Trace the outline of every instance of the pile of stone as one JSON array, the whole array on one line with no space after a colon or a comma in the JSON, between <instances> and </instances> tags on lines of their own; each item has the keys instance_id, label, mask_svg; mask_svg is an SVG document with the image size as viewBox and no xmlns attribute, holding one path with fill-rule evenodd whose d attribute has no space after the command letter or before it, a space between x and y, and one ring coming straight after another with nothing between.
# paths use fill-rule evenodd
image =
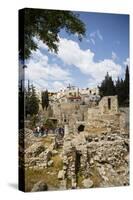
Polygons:
<instances>
[{"instance_id":1,"label":"pile of stone","mask_svg":"<svg viewBox=\"0 0 133 200\"><path fill-rule=\"evenodd\" d=\"M28 129L26 129L25 132L25 137L26 143L28 142L27 149L25 146L24 153L24 165L26 168L35 169L37 170L40 169L46 168L52 166L53 164L52 156L56 155L59 152L56 149L57 145L55 140L53 140L53 141L49 146L45 146L43 140L39 140L41 139L34 136L32 131ZM23 133L21 133L21 137L23 137ZM30 141L29 143L28 141L29 139Z\"/></svg>"},{"instance_id":2,"label":"pile of stone","mask_svg":"<svg viewBox=\"0 0 133 200\"><path fill-rule=\"evenodd\" d=\"M71 179L71 188L75 188L78 187L77 182L77 174L80 170L80 173L84 179L82 182L82 186L86 188L87 187L92 187L99 186L97 187L112 186L120 186L129 184L129 160L128 156L129 152L129 144L128 133L126 136L118 133L119 132L113 133L105 133L98 135L94 135L87 137L85 132L82 132L82 134L76 135L71 137L69 134L64 138L63 153L63 168L59 175L59 179L65 180L66 182ZM92 177L95 180L98 175L98 183L93 183Z\"/></svg>"},{"instance_id":3,"label":"pile of stone","mask_svg":"<svg viewBox=\"0 0 133 200\"><path fill-rule=\"evenodd\" d=\"M48 189L48 188L47 184L43 181L40 181L36 183L33 187L31 191L32 192L43 191L47 191Z\"/></svg>"}]
</instances>

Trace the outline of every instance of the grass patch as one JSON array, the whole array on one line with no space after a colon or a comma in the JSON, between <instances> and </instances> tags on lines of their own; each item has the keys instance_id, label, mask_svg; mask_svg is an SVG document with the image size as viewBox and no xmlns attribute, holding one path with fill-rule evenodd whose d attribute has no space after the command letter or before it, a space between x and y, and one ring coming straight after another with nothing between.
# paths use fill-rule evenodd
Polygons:
<instances>
[{"instance_id":1,"label":"grass patch","mask_svg":"<svg viewBox=\"0 0 133 200\"><path fill-rule=\"evenodd\" d=\"M46 145L47 146L51 145L53 141L53 140L54 139L49 136L45 137L44 137L39 140L41 142L45 145L44 146Z\"/></svg>"},{"instance_id":2,"label":"grass patch","mask_svg":"<svg viewBox=\"0 0 133 200\"><path fill-rule=\"evenodd\" d=\"M57 176L50 172L54 172L51 170L44 169L38 170L28 169L27 171L26 169L25 178L25 182L26 190L27 192L31 191L31 190L33 187L35 183L38 183L36 182L43 180L41 181L47 182L45 183L49 186L47 187L53 187L58 189L59 187L59 182ZM46 173L49 172L49 174Z\"/></svg>"},{"instance_id":3,"label":"grass patch","mask_svg":"<svg viewBox=\"0 0 133 200\"><path fill-rule=\"evenodd\" d=\"M83 186L82 182L84 179L83 175L79 172L77 175L77 186L81 188L83 188Z\"/></svg>"},{"instance_id":4,"label":"grass patch","mask_svg":"<svg viewBox=\"0 0 133 200\"><path fill-rule=\"evenodd\" d=\"M63 166L63 162L59 155L56 155L51 158L53 161L54 161L53 166L54 169L60 171L58 170L62 170Z\"/></svg>"},{"instance_id":5,"label":"grass patch","mask_svg":"<svg viewBox=\"0 0 133 200\"><path fill-rule=\"evenodd\" d=\"M67 186L66 184L67 189L70 189L72 187L71 180L72 179L67 178Z\"/></svg>"},{"instance_id":6,"label":"grass patch","mask_svg":"<svg viewBox=\"0 0 133 200\"><path fill-rule=\"evenodd\" d=\"M25 173L25 180L26 190L27 192L31 191L31 190L33 187L36 182L37 184L37 182L42 180L42 181L46 182L46 185L47 183L48 187L50 187L54 188L58 190L59 186L60 188L60 183L58 179L58 174L59 170L61 170L63 166L63 162L59 156L60 155L56 155L52 157L53 162L54 160L53 166L49 167L45 169L36 170L32 169L27 169Z\"/></svg>"},{"instance_id":7,"label":"grass patch","mask_svg":"<svg viewBox=\"0 0 133 200\"><path fill-rule=\"evenodd\" d=\"M99 173L95 165L92 169L91 167L90 174L91 174L90 177L94 184L93 187L99 187L101 182L103 181L102 178Z\"/></svg>"}]
</instances>

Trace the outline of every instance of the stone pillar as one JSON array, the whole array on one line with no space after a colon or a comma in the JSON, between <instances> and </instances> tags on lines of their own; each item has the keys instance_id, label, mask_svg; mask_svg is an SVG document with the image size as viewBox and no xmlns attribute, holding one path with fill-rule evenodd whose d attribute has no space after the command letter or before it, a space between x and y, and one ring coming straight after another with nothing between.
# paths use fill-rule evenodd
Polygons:
<instances>
[{"instance_id":1,"label":"stone pillar","mask_svg":"<svg viewBox=\"0 0 133 200\"><path fill-rule=\"evenodd\" d=\"M67 124L64 126L64 134L67 135L69 134L69 128Z\"/></svg>"},{"instance_id":2,"label":"stone pillar","mask_svg":"<svg viewBox=\"0 0 133 200\"><path fill-rule=\"evenodd\" d=\"M81 170L84 176L86 176L87 172L87 160L88 156L87 149L84 149L82 152L80 163Z\"/></svg>"}]
</instances>

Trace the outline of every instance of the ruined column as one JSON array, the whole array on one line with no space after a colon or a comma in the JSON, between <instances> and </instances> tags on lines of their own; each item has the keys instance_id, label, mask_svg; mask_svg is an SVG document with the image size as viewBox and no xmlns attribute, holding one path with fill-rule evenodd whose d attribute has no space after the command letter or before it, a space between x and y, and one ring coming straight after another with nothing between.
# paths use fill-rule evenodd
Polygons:
<instances>
[{"instance_id":1,"label":"ruined column","mask_svg":"<svg viewBox=\"0 0 133 200\"><path fill-rule=\"evenodd\" d=\"M67 124L64 126L64 134L67 135L69 134L69 128Z\"/></svg>"}]
</instances>

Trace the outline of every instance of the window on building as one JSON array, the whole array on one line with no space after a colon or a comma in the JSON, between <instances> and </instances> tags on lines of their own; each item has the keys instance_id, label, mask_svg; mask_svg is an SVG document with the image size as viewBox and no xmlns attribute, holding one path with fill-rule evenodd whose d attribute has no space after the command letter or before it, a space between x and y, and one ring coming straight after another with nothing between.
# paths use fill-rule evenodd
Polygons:
<instances>
[{"instance_id":1,"label":"window on building","mask_svg":"<svg viewBox=\"0 0 133 200\"><path fill-rule=\"evenodd\" d=\"M108 108L110 111L111 107L111 98L108 98Z\"/></svg>"},{"instance_id":2,"label":"window on building","mask_svg":"<svg viewBox=\"0 0 133 200\"><path fill-rule=\"evenodd\" d=\"M80 132L84 131L84 125L81 124L78 128L78 132Z\"/></svg>"}]
</instances>

